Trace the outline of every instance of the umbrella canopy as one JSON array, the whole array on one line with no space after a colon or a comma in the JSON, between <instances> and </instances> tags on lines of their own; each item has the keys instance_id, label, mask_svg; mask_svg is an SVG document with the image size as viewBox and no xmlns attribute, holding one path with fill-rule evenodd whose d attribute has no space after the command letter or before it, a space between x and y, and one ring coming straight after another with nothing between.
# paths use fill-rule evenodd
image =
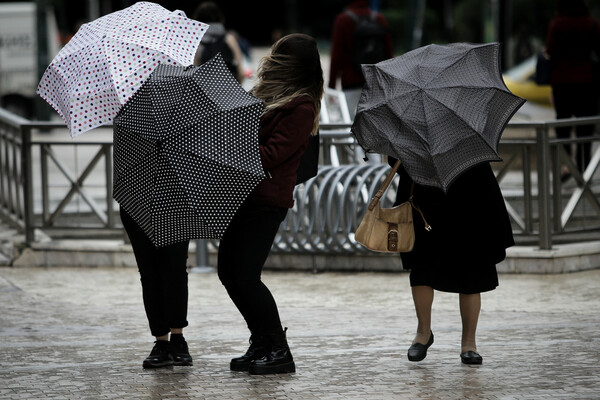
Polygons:
<instances>
[{"instance_id":1,"label":"umbrella canopy","mask_svg":"<svg viewBox=\"0 0 600 400\"><path fill-rule=\"evenodd\" d=\"M372 65L362 65L366 81L362 92L352 130L360 145L366 150L392 156L401 160L408 174L419 184L441 188L445 191L460 173L477 164L492 161L501 161L496 149L501 135L509 120L525 101L511 93L506 87L500 74L499 43L479 44L456 43L447 45L430 45L409 52L401 56Z\"/></svg>"},{"instance_id":2,"label":"umbrella canopy","mask_svg":"<svg viewBox=\"0 0 600 400\"><path fill-rule=\"evenodd\" d=\"M37 88L37 93L43 98L61 115L68 127L72 137L101 125L110 124L122 105L132 96L159 63L191 65L198 45L208 25L187 18L182 11L169 11L157 4L149 2L138 2L132 6L105 16L81 26L75 35L55 57L46 70Z\"/></svg>"},{"instance_id":3,"label":"umbrella canopy","mask_svg":"<svg viewBox=\"0 0 600 400\"><path fill-rule=\"evenodd\" d=\"M182 67L160 64L138 91L125 105L114 120L114 197L142 228L157 247L163 246L188 239L221 238L236 211L255 186L265 177L259 154L258 133L260 116L264 107L262 101L248 94L230 73L220 55L198 67Z\"/></svg>"}]
</instances>

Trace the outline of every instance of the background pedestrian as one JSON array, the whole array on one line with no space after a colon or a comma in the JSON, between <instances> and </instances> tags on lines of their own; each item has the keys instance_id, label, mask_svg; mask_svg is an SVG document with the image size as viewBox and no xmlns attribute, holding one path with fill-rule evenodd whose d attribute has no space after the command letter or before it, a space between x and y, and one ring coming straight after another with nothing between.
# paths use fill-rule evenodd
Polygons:
<instances>
[{"instance_id":1,"label":"background pedestrian","mask_svg":"<svg viewBox=\"0 0 600 400\"><path fill-rule=\"evenodd\" d=\"M552 70L550 81L552 87L553 101L557 119L591 116L597 114L600 93L598 83L600 79L598 67L600 62L600 21L590 15L588 9L583 0L559 0L556 16L551 20L546 42L546 51L552 61ZM591 142L577 144L576 163L580 171L584 170L591 160ZM580 125L575 128L576 137L587 137L594 134L594 125ZM558 127L556 133L558 138L569 138L571 134L571 127ZM563 168L561 177L563 181L570 177L569 169ZM564 147L568 154L572 153L570 144Z\"/></svg>"},{"instance_id":2,"label":"background pedestrian","mask_svg":"<svg viewBox=\"0 0 600 400\"><path fill-rule=\"evenodd\" d=\"M215 2L207 1L200 4L196 9L194 13L194 19L201 22L207 23L209 26L202 39L195 56L194 65L200 65L214 57L216 54L221 53L224 60L230 71L241 84L244 78L243 54L236 37L233 33L227 31L224 24L225 18L221 10Z\"/></svg>"},{"instance_id":3,"label":"background pedestrian","mask_svg":"<svg viewBox=\"0 0 600 400\"><path fill-rule=\"evenodd\" d=\"M333 25L331 41L329 87L335 90L340 79L341 88L345 94L351 118L354 118L362 87L365 81L360 68L360 64L371 64L393 57L393 51L392 38L387 21L383 15L370 9L367 0L353 0L347 2L346 8L336 16Z\"/></svg>"}]
</instances>

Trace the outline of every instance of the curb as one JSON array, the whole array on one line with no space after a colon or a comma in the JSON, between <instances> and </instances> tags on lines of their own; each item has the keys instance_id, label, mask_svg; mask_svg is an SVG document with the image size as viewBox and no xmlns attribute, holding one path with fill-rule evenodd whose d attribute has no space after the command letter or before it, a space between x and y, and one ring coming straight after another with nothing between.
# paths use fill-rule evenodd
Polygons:
<instances>
[{"instance_id":1,"label":"curb","mask_svg":"<svg viewBox=\"0 0 600 400\"><path fill-rule=\"evenodd\" d=\"M66 266L89 267L136 267L135 259L130 245L117 240L70 240L37 242L22 250L10 263L13 267L43 267ZM507 258L498 267L498 273L525 274L555 274L575 272L600 268L600 241L556 245L552 250L541 250L535 247L517 246L507 249ZM271 253L265 265L265 269L288 271L286 270L320 272L331 271L338 272L403 272L400 256L384 254L332 255L324 254L293 254ZM195 241L191 241L188 263L195 264ZM216 265L216 251L209 251L209 265Z\"/></svg>"}]
</instances>

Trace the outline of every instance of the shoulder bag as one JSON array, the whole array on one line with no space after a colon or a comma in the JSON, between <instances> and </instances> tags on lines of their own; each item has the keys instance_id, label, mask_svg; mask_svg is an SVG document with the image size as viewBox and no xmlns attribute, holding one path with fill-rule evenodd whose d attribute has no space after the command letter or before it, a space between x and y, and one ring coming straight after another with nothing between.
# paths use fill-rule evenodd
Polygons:
<instances>
[{"instance_id":1,"label":"shoulder bag","mask_svg":"<svg viewBox=\"0 0 600 400\"><path fill-rule=\"evenodd\" d=\"M392 170L375 196L371 201L363 218L355 233L355 240L372 251L391 253L411 251L414 245L415 237L413 223L413 217L412 208L415 208L422 216L427 230L431 230L431 228L424 218L423 214L420 209L413 204L412 197L414 182L411 186L411 191L409 200L392 208L381 208L380 204L380 200L387 189L399 167L401 162L397 161Z\"/></svg>"}]
</instances>

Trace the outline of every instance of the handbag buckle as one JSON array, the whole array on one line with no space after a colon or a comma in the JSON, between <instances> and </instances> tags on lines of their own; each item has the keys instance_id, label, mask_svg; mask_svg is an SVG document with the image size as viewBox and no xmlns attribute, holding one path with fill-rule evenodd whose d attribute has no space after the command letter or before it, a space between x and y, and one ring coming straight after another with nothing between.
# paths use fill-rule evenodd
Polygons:
<instances>
[{"instance_id":1,"label":"handbag buckle","mask_svg":"<svg viewBox=\"0 0 600 400\"><path fill-rule=\"evenodd\" d=\"M398 224L394 223L388 223L388 251L397 251L398 245Z\"/></svg>"}]
</instances>

